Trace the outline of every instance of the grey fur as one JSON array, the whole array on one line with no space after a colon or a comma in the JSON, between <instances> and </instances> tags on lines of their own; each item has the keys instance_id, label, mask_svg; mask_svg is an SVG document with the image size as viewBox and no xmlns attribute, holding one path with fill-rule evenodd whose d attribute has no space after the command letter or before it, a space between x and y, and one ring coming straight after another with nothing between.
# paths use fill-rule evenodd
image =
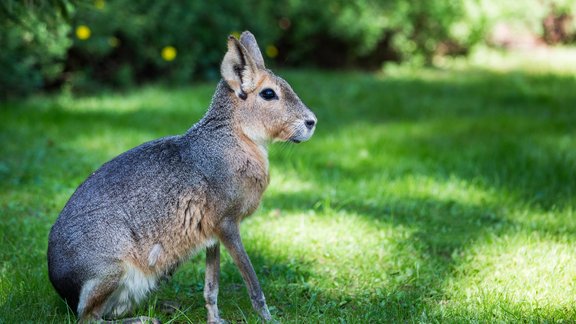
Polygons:
<instances>
[{"instance_id":1,"label":"grey fur","mask_svg":"<svg viewBox=\"0 0 576 324\"><path fill-rule=\"evenodd\" d=\"M76 310L81 321L99 320L104 316L121 316L142 299L147 291L154 288L158 279L168 275L194 252L207 247L205 296L209 322L220 322L217 304L219 269L219 240L228 249L243 276L255 309L264 320L272 319L253 268L242 244L239 234L239 222L255 210L268 183L267 143L275 139L299 142L309 139L314 130L316 118L300 100L287 83L253 61L251 55L261 55L253 36L246 31L241 38L249 41L250 50L246 50L236 39L229 39L229 51L221 69L231 71L230 62L239 62L233 55L244 55L241 61L258 69L242 75L247 66L233 67L238 74L225 76L218 84L209 109L204 117L183 135L166 137L143 144L122 154L103 165L78 187L60 214L49 235L48 254L49 278L59 294ZM264 86L279 89L279 102L265 102L257 94ZM238 98L240 83L249 81L256 86L245 101ZM137 291L126 288L129 282L138 282ZM274 113L267 105L282 107L281 112ZM242 81L243 76L255 79Z\"/></svg>"}]
</instances>

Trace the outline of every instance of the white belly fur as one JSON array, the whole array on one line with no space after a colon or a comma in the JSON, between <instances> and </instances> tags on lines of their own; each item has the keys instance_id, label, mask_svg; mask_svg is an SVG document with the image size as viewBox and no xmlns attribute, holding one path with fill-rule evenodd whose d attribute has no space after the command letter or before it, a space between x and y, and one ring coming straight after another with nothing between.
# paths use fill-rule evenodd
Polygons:
<instances>
[{"instance_id":1,"label":"white belly fur","mask_svg":"<svg viewBox=\"0 0 576 324\"><path fill-rule=\"evenodd\" d=\"M133 306L144 300L149 292L156 288L160 277L165 274L162 271L158 272L146 273L137 267L127 261L124 265L125 269L123 277L121 278L119 286L106 303L104 314L114 318L121 316L131 310ZM148 260L152 267L159 256L158 254L163 252L161 247L154 247L150 253ZM207 247L214 245L218 241L215 239L210 239L190 253L190 256Z\"/></svg>"}]
</instances>

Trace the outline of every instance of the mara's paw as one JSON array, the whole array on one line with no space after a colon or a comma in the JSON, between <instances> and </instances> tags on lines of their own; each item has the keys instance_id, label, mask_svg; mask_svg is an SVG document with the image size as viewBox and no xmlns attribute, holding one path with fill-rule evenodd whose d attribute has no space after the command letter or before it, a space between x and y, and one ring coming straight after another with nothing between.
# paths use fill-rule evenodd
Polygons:
<instances>
[{"instance_id":1,"label":"mara's paw","mask_svg":"<svg viewBox=\"0 0 576 324\"><path fill-rule=\"evenodd\" d=\"M220 318L215 318L217 319L210 319L208 320L208 324L228 324L228 322L227 321Z\"/></svg>"},{"instance_id":2,"label":"mara's paw","mask_svg":"<svg viewBox=\"0 0 576 324\"><path fill-rule=\"evenodd\" d=\"M155 318L153 318L145 316L137 316L139 317L127 318L116 322L114 323L129 324L161 324L161 321Z\"/></svg>"}]
</instances>

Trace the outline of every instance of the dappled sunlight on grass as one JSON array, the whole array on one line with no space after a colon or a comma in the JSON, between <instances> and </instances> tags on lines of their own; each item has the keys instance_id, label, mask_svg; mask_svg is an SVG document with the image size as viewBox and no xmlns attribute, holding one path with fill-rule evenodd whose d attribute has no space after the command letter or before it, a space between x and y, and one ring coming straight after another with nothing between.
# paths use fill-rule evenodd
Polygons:
<instances>
[{"instance_id":1,"label":"dappled sunlight on grass","mask_svg":"<svg viewBox=\"0 0 576 324\"><path fill-rule=\"evenodd\" d=\"M272 211L266 218L262 217L247 221L245 233L246 240L253 241L254 249L262 253L270 254L271 257L297 258L305 261L311 271L309 282L325 293L346 286L346 294L352 296L364 293L371 293L377 287L382 288L406 267L402 264L408 261L404 258L397 258L401 250L410 255L405 249L410 249L409 245L399 246L397 242L402 242L410 237L412 230L402 225L393 225L366 219L361 216L342 211L330 213L330 216L323 216L315 211L311 210L304 214L285 214Z\"/></svg>"},{"instance_id":2,"label":"dappled sunlight on grass","mask_svg":"<svg viewBox=\"0 0 576 324\"><path fill-rule=\"evenodd\" d=\"M520 70L526 73L564 75L574 77L576 72L576 66L573 64L576 56L576 49L567 47L565 48L553 48L544 47L531 50L519 50L512 53L502 52L480 48L473 53L468 62L468 65L477 66L494 71L505 72L516 70ZM466 63L459 61L460 66L464 67Z\"/></svg>"},{"instance_id":3,"label":"dappled sunlight on grass","mask_svg":"<svg viewBox=\"0 0 576 324\"><path fill-rule=\"evenodd\" d=\"M269 188L270 188L269 192L282 192L286 193L305 192L309 192L316 188L315 183L311 181L307 181L299 177L298 176L296 171L292 170L279 170L272 165L271 171L274 175L270 181Z\"/></svg>"},{"instance_id":4,"label":"dappled sunlight on grass","mask_svg":"<svg viewBox=\"0 0 576 324\"><path fill-rule=\"evenodd\" d=\"M549 209L524 207L510 208L503 208L506 218L518 225L536 231L553 235L567 235L576 233L576 214L573 206L563 207L562 208L554 206Z\"/></svg>"},{"instance_id":5,"label":"dappled sunlight on grass","mask_svg":"<svg viewBox=\"0 0 576 324\"><path fill-rule=\"evenodd\" d=\"M487 310L494 312L494 316L506 318L521 318L526 314L537 313L539 309L552 309L564 316L575 316L573 306L576 301L576 253L573 240L557 238L535 234L520 233L495 237L483 244L476 244L467 251L455 257L460 262L455 270L455 276L446 280L445 289L452 308L474 309L478 311Z\"/></svg>"},{"instance_id":6,"label":"dappled sunlight on grass","mask_svg":"<svg viewBox=\"0 0 576 324\"><path fill-rule=\"evenodd\" d=\"M420 199L424 200L429 199L440 202L453 202L468 206L493 205L496 200L496 193L482 188L482 186L474 184L469 181L461 179L451 176L446 179L438 179L423 175L414 174L392 180L384 186L387 190L386 195L396 198L403 198Z\"/></svg>"},{"instance_id":7,"label":"dappled sunlight on grass","mask_svg":"<svg viewBox=\"0 0 576 324\"><path fill-rule=\"evenodd\" d=\"M112 157L124 152L127 148L131 148L148 141L154 138L154 134L145 132L127 129L122 131L107 128L103 128L92 133L78 136L69 142L70 147L82 148L82 152L77 152L80 154L90 154L99 157L99 160L106 160L106 158ZM97 162L93 167L96 169L101 165Z\"/></svg>"},{"instance_id":8,"label":"dappled sunlight on grass","mask_svg":"<svg viewBox=\"0 0 576 324\"><path fill-rule=\"evenodd\" d=\"M209 103L215 87L211 84L199 84L194 87L194 92L187 88L181 87L173 89L157 87L146 87L136 90L123 93L105 93L98 95L75 98L68 95L60 95L57 99L58 104L66 110L73 112L104 112L127 113L146 110L159 111L183 111L188 112L191 116L194 114L203 114ZM167 91L171 92L172 96L166 96Z\"/></svg>"}]
</instances>

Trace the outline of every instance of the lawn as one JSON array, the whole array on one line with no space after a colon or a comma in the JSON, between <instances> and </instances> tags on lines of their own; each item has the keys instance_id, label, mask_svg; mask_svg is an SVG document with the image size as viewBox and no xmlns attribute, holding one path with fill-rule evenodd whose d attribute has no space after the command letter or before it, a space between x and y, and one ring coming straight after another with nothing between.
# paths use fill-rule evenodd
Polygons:
<instances>
[{"instance_id":1,"label":"lawn","mask_svg":"<svg viewBox=\"0 0 576 324\"><path fill-rule=\"evenodd\" d=\"M271 182L260 209L242 224L243 237L274 317L281 322L334 322L345 323L394 322L576 322L576 49L560 49L510 54L482 51L468 60L441 60L436 68L416 69L389 65L379 73L288 71L281 73L318 116L318 129L311 141L300 144L274 144L270 146ZM75 318L58 297L47 279L46 255L48 230L73 191L93 170L116 155L147 140L183 132L202 116L210 101L215 82L185 87L150 86L132 91L80 97L64 95L39 96L0 105L0 322L75 322ZM157 316L165 322L205 322L206 314L202 295L204 255L195 256L141 306L139 313ZM228 255L224 251L219 302L222 317L232 322L258 322L239 274ZM182 306L174 315L161 313L161 302L166 300L176 301Z\"/></svg>"}]
</instances>

